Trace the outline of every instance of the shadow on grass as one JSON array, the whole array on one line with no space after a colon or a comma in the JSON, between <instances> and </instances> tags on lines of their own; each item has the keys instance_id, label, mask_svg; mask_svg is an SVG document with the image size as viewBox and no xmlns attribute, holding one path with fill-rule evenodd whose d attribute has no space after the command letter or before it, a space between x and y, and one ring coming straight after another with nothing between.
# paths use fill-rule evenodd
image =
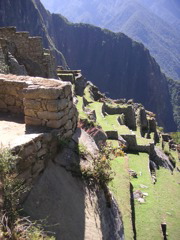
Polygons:
<instances>
[{"instance_id":1,"label":"shadow on grass","mask_svg":"<svg viewBox=\"0 0 180 240\"><path fill-rule=\"evenodd\" d=\"M134 203L133 190L133 186L130 182L130 195L131 199L130 197L131 200L130 200L132 215L132 224L134 235L134 240L136 240L137 239L136 232L135 215L135 208Z\"/></svg>"}]
</instances>

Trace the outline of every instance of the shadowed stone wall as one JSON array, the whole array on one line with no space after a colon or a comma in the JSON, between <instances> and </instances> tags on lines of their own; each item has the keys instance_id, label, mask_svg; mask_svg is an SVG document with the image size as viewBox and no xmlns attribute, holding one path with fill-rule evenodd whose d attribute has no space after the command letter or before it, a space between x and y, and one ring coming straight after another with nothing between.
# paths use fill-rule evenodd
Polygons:
<instances>
[{"instance_id":1,"label":"shadowed stone wall","mask_svg":"<svg viewBox=\"0 0 180 240\"><path fill-rule=\"evenodd\" d=\"M0 29L0 63L6 64L6 67L0 68L0 73L10 73L19 75L23 75L38 76L48 78L57 78L55 63L54 58L52 55L50 50L43 48L42 41L42 37L30 37L28 32L16 32L16 27L5 27ZM15 67L13 62L17 62ZM12 63L12 57L14 58ZM24 69L21 68L24 67Z\"/></svg>"}]
</instances>

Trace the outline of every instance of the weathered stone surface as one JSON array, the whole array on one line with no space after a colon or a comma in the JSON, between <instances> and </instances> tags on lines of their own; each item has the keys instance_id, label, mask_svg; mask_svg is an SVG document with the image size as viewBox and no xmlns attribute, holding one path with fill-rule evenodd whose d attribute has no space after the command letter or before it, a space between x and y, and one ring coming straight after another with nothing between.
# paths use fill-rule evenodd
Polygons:
<instances>
[{"instance_id":1,"label":"weathered stone surface","mask_svg":"<svg viewBox=\"0 0 180 240\"><path fill-rule=\"evenodd\" d=\"M67 84L64 89L65 97L67 97L71 94L72 90L71 92L71 87L72 85L71 84Z\"/></svg>"},{"instance_id":2,"label":"weathered stone surface","mask_svg":"<svg viewBox=\"0 0 180 240\"><path fill-rule=\"evenodd\" d=\"M67 107L68 103L68 100L67 99L64 99L60 100L60 101L58 105L58 109L61 110L62 110Z\"/></svg>"},{"instance_id":3,"label":"weathered stone surface","mask_svg":"<svg viewBox=\"0 0 180 240\"><path fill-rule=\"evenodd\" d=\"M64 127L64 128L68 130L72 129L72 121L70 120L68 120Z\"/></svg>"},{"instance_id":4,"label":"weathered stone surface","mask_svg":"<svg viewBox=\"0 0 180 240\"><path fill-rule=\"evenodd\" d=\"M16 101L15 105L19 107L23 107L23 102L19 100L16 100Z\"/></svg>"},{"instance_id":5,"label":"weathered stone surface","mask_svg":"<svg viewBox=\"0 0 180 240\"><path fill-rule=\"evenodd\" d=\"M43 99L58 99L61 94L62 90L62 88L55 88L51 87L47 88L40 87L42 88L35 87L37 88L27 88L23 90L23 91L25 98L30 99L42 98Z\"/></svg>"},{"instance_id":6,"label":"weathered stone surface","mask_svg":"<svg viewBox=\"0 0 180 240\"><path fill-rule=\"evenodd\" d=\"M105 131L106 135L107 135L108 139L118 140L118 132L116 130L113 130L109 131Z\"/></svg>"},{"instance_id":7,"label":"weathered stone surface","mask_svg":"<svg viewBox=\"0 0 180 240\"><path fill-rule=\"evenodd\" d=\"M38 151L37 155L39 158L43 156L47 153L47 145L46 148L42 148L42 149Z\"/></svg>"},{"instance_id":8,"label":"weathered stone surface","mask_svg":"<svg viewBox=\"0 0 180 240\"><path fill-rule=\"evenodd\" d=\"M51 112L45 111L43 112L39 112L37 113L38 117L38 118L42 119L57 120L62 118L64 114L63 112Z\"/></svg>"},{"instance_id":9,"label":"weathered stone surface","mask_svg":"<svg viewBox=\"0 0 180 240\"><path fill-rule=\"evenodd\" d=\"M25 108L24 111L24 112L26 116L35 117L37 118L37 114L33 111L35 110Z\"/></svg>"},{"instance_id":10,"label":"weathered stone surface","mask_svg":"<svg viewBox=\"0 0 180 240\"><path fill-rule=\"evenodd\" d=\"M23 153L23 157L26 157L32 155L35 151L35 145L34 144L30 144L32 145L28 145L27 147L24 147Z\"/></svg>"},{"instance_id":11,"label":"weathered stone surface","mask_svg":"<svg viewBox=\"0 0 180 240\"><path fill-rule=\"evenodd\" d=\"M54 128L60 128L62 125L62 121L60 120L51 120L47 122L47 127Z\"/></svg>"},{"instance_id":12,"label":"weathered stone surface","mask_svg":"<svg viewBox=\"0 0 180 240\"><path fill-rule=\"evenodd\" d=\"M42 121L40 119L31 117L25 116L25 123L28 125L41 125Z\"/></svg>"},{"instance_id":13,"label":"weathered stone surface","mask_svg":"<svg viewBox=\"0 0 180 240\"><path fill-rule=\"evenodd\" d=\"M68 120L68 116L66 115L60 120L61 122L61 126L63 126Z\"/></svg>"},{"instance_id":14,"label":"weathered stone surface","mask_svg":"<svg viewBox=\"0 0 180 240\"><path fill-rule=\"evenodd\" d=\"M35 163L32 169L32 172L33 176L36 172L37 176L36 174L37 177L39 173L44 170L45 166L45 165L44 161L40 160L36 162Z\"/></svg>"},{"instance_id":15,"label":"weathered stone surface","mask_svg":"<svg viewBox=\"0 0 180 240\"><path fill-rule=\"evenodd\" d=\"M34 110L39 110L41 107L41 102L40 101L36 99L37 100L25 99L24 97L23 102L24 106L27 108L31 109L33 107Z\"/></svg>"},{"instance_id":16,"label":"weathered stone surface","mask_svg":"<svg viewBox=\"0 0 180 240\"><path fill-rule=\"evenodd\" d=\"M65 138L70 138L73 134L73 132L74 131L70 130L64 134L63 137L63 138L67 139Z\"/></svg>"},{"instance_id":17,"label":"weathered stone surface","mask_svg":"<svg viewBox=\"0 0 180 240\"><path fill-rule=\"evenodd\" d=\"M5 98L5 103L9 105L14 105L15 103L15 98L10 95L6 95Z\"/></svg>"},{"instance_id":18,"label":"weathered stone surface","mask_svg":"<svg viewBox=\"0 0 180 240\"><path fill-rule=\"evenodd\" d=\"M6 109L7 107L6 103L2 100L0 98L0 108L1 108L4 109L2 108Z\"/></svg>"},{"instance_id":19,"label":"weathered stone surface","mask_svg":"<svg viewBox=\"0 0 180 240\"><path fill-rule=\"evenodd\" d=\"M81 144L86 147L88 152L89 152L94 156L96 156L97 155L99 151L97 146L95 142L91 136L82 129L81 128L77 128L72 138L76 143Z\"/></svg>"},{"instance_id":20,"label":"weathered stone surface","mask_svg":"<svg viewBox=\"0 0 180 240\"><path fill-rule=\"evenodd\" d=\"M103 130L96 127L95 127L91 129L90 128L88 132L90 135L94 140L97 146L100 148L102 145L103 144L105 143L107 139L107 135L106 134Z\"/></svg>"},{"instance_id":21,"label":"weathered stone surface","mask_svg":"<svg viewBox=\"0 0 180 240\"><path fill-rule=\"evenodd\" d=\"M44 105L46 105L46 107L47 110L50 111L54 112L59 110L59 104L60 100L50 100L46 101L46 104L45 103L44 101Z\"/></svg>"}]
</instances>

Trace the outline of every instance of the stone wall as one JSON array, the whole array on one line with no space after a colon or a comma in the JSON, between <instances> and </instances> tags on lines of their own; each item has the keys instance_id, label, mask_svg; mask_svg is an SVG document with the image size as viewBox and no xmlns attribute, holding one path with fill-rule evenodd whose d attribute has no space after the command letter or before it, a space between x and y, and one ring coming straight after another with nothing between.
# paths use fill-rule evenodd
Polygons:
<instances>
[{"instance_id":1,"label":"stone wall","mask_svg":"<svg viewBox=\"0 0 180 240\"><path fill-rule=\"evenodd\" d=\"M9 112L19 114L24 114L25 118L25 124L28 126L42 126L46 128L51 128L58 129L61 136L70 137L73 133L76 127L78 114L75 105L73 104L72 91L72 86L70 83L52 79L50 80L47 79L24 76L6 75L0 74L0 112Z\"/></svg>"},{"instance_id":2,"label":"stone wall","mask_svg":"<svg viewBox=\"0 0 180 240\"><path fill-rule=\"evenodd\" d=\"M24 65L28 75L33 76L37 76L49 78L57 78L56 71L56 69L54 59L50 51L51 50L44 49L42 44L42 40L41 37L30 37L28 32L16 32L16 28L14 27L6 27L4 28L0 28L0 39L2 39L6 41L6 43L1 44L1 41L0 44L0 48L2 48L4 52L4 56L6 59L6 66L10 65L10 60L9 62L7 52L9 53L16 59L20 66ZM10 73L17 74L18 70L14 72L10 71L9 70ZM4 50L4 49L7 49L6 54ZM5 73L3 72L1 71L1 73ZM1 52L0 55L2 55Z\"/></svg>"},{"instance_id":3,"label":"stone wall","mask_svg":"<svg viewBox=\"0 0 180 240\"><path fill-rule=\"evenodd\" d=\"M59 142L58 131L53 131L55 132L36 134L30 134L18 137L11 147L11 151L15 154L18 155L17 170L19 175L19 178L21 178L26 181L25 182L29 184L34 183L36 179L44 170L49 161L54 159L55 155L56 157Z\"/></svg>"},{"instance_id":4,"label":"stone wall","mask_svg":"<svg viewBox=\"0 0 180 240\"><path fill-rule=\"evenodd\" d=\"M125 118L125 123L130 129L135 130L136 128L136 122L135 113L134 109L132 105L127 105L126 107L122 106L123 107L116 105L118 106L110 106L105 103L103 105L103 112L107 112L106 113L111 115L114 114L124 114Z\"/></svg>"}]
</instances>

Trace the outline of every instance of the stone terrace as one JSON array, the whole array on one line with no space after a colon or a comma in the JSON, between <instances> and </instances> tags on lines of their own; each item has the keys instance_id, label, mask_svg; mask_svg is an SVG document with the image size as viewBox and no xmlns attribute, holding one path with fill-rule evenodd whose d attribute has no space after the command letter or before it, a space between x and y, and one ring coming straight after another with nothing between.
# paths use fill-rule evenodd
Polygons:
<instances>
[{"instance_id":1,"label":"stone terrace","mask_svg":"<svg viewBox=\"0 0 180 240\"><path fill-rule=\"evenodd\" d=\"M0 74L0 112L9 112L18 115L24 116L24 119L26 126L42 126L48 128L58 129L62 136L69 137L73 134L75 128L77 123L77 112L76 108L73 103L71 85L70 83L64 82L57 80L52 79L50 80L37 77L6 75Z\"/></svg>"}]
</instances>

